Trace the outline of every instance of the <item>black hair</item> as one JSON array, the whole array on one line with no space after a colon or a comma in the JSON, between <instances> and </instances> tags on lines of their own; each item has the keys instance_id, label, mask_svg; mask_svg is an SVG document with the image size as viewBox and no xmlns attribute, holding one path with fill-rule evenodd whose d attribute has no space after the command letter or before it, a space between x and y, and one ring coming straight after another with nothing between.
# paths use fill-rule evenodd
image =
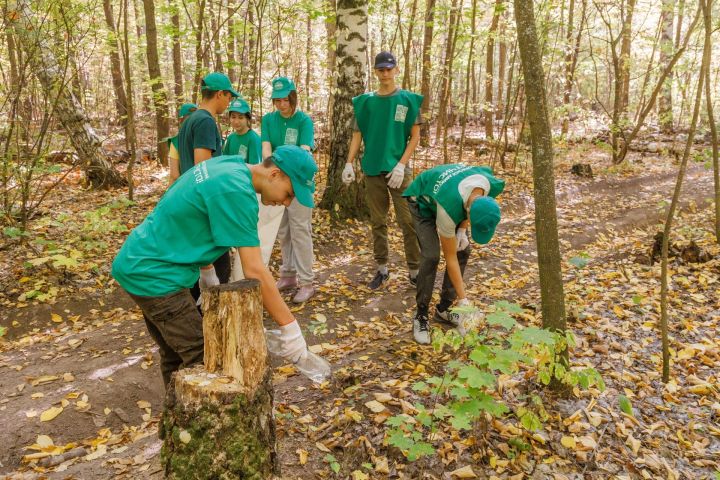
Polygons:
<instances>
[{"instance_id":1,"label":"black hair","mask_svg":"<svg viewBox=\"0 0 720 480\"><path fill-rule=\"evenodd\" d=\"M212 100L216 94L220 90L211 90L206 88L205 80L201 80L201 96L202 100ZM222 91L226 91L228 90L224 90Z\"/></svg>"}]
</instances>

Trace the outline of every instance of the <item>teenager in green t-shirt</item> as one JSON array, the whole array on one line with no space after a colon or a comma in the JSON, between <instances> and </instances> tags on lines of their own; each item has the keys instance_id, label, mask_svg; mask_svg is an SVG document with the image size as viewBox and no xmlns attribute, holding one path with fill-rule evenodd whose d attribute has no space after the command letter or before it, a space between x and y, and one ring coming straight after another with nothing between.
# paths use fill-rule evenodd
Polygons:
<instances>
[{"instance_id":1,"label":"teenager in green t-shirt","mask_svg":"<svg viewBox=\"0 0 720 480\"><path fill-rule=\"evenodd\" d=\"M261 163L261 141L259 136L255 131L250 128L252 117L250 107L244 99L238 98L233 101L228 108L230 123L234 131L227 136L223 148L223 155L239 155L246 163L253 164Z\"/></svg>"},{"instance_id":2,"label":"teenager in green t-shirt","mask_svg":"<svg viewBox=\"0 0 720 480\"><path fill-rule=\"evenodd\" d=\"M296 146L280 147L261 164L247 165L235 156L221 156L201 163L184 175L168 190L145 220L129 234L112 265L112 275L142 310L149 333L160 348L160 365L166 388L173 372L203 361L203 335L202 320L189 289L199 279L203 288L212 284L213 273L204 267L232 247L237 247L245 276L259 280L264 307L280 328L278 353L288 361L297 362L307 357L307 347L298 323L280 295L273 278L262 259L257 230L259 206L256 193L264 205L288 205L294 199L309 207L313 207L314 176L318 168L309 153Z\"/></svg>"},{"instance_id":3,"label":"teenager in green t-shirt","mask_svg":"<svg viewBox=\"0 0 720 480\"><path fill-rule=\"evenodd\" d=\"M179 164L178 135L167 139L169 150L168 156L169 160L169 182L168 187L180 176ZM185 119L198 108L196 104L192 103L185 103L178 109L178 116L179 126L181 127Z\"/></svg>"},{"instance_id":4,"label":"teenager in green t-shirt","mask_svg":"<svg viewBox=\"0 0 720 480\"><path fill-rule=\"evenodd\" d=\"M308 300L315 292L313 284L314 276L312 264L314 260L312 234L312 209L295 201L285 210L278 232L278 238L281 244L282 258L278 288L284 290L298 289L292 300L296 303L302 303ZM296 88L291 79L280 77L273 80L271 97L276 110L263 116L261 126L262 153L264 159L282 145L296 145L310 152L314 149L314 129L312 121L308 115L297 109L298 101Z\"/></svg>"},{"instance_id":5,"label":"teenager in green t-shirt","mask_svg":"<svg viewBox=\"0 0 720 480\"><path fill-rule=\"evenodd\" d=\"M387 227L390 204L388 197L392 198L397 220L403 234L405 255L411 284L415 285L418 272L420 252L412 220L407 203L402 197L402 191L411 183L412 170L406 166L419 141L419 123L421 119L419 112L423 97L396 87L396 78L399 72L394 54L382 51L375 57L374 72L380 84L378 90L352 98L356 124L350 145L347 162L342 175L343 182L348 185L355 180L353 162L363 141L365 149L361 164L366 186L366 199L369 209L375 262L378 270L368 286L372 289L377 289L390 277L387 265L389 253L387 233Z\"/></svg>"},{"instance_id":6,"label":"teenager in green t-shirt","mask_svg":"<svg viewBox=\"0 0 720 480\"><path fill-rule=\"evenodd\" d=\"M223 113L227 108L232 98L236 98L240 95L234 90L228 76L216 71L205 76L201 82L201 101L197 110L191 114L181 127L178 136L178 149L180 158L179 171L181 176L199 163L222 154L222 137L214 116ZM215 276L210 279L213 284L229 282L231 272L230 255L226 252L214 261L214 268L210 270L211 265L207 266L209 271ZM193 297L197 300L200 295L200 286L198 282L191 290Z\"/></svg>"},{"instance_id":7,"label":"teenager in green t-shirt","mask_svg":"<svg viewBox=\"0 0 720 480\"><path fill-rule=\"evenodd\" d=\"M463 275L471 250L467 235L468 225L471 229L473 240L479 244L487 244L491 239L500 220L500 209L494 198L504 190L505 182L495 177L489 167L476 167L459 164L451 164L434 167L419 174L403 193L407 199L414 221L421 252L421 260L418 277L416 299L417 309L413 324L414 339L421 344L430 344L430 335L428 311L433 291L441 250L445 259L446 267L439 300L433 320L454 324L463 334L466 324L466 314L450 314L450 307L457 298L457 306L471 307L471 303L466 296Z\"/></svg>"}]
</instances>

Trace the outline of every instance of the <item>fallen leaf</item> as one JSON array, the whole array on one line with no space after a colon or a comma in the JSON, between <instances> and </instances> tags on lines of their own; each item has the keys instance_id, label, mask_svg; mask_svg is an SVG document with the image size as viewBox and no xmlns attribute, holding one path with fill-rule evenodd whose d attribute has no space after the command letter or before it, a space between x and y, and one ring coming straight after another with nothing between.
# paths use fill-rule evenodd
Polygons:
<instances>
[{"instance_id":1,"label":"fallen leaf","mask_svg":"<svg viewBox=\"0 0 720 480\"><path fill-rule=\"evenodd\" d=\"M563 436L561 440L561 444L565 447L569 449L576 449L576 441L574 437L568 436Z\"/></svg>"},{"instance_id":2,"label":"fallen leaf","mask_svg":"<svg viewBox=\"0 0 720 480\"><path fill-rule=\"evenodd\" d=\"M179 435L179 438L182 443L187 444L190 442L192 438L190 433L185 430L182 430Z\"/></svg>"},{"instance_id":3,"label":"fallen leaf","mask_svg":"<svg viewBox=\"0 0 720 480\"><path fill-rule=\"evenodd\" d=\"M450 476L461 479L476 478L478 477L472 469L468 464L467 466L462 467L451 472L450 471Z\"/></svg>"},{"instance_id":4,"label":"fallen leaf","mask_svg":"<svg viewBox=\"0 0 720 480\"><path fill-rule=\"evenodd\" d=\"M142 409L149 408L151 408L151 406L150 402L144 400L140 400L138 401L137 402L137 406Z\"/></svg>"},{"instance_id":5,"label":"fallen leaf","mask_svg":"<svg viewBox=\"0 0 720 480\"><path fill-rule=\"evenodd\" d=\"M40 417L40 420L44 422L50 421L57 417L63 410L63 408L61 407L52 407L48 409L44 411L43 411Z\"/></svg>"},{"instance_id":6,"label":"fallen leaf","mask_svg":"<svg viewBox=\"0 0 720 480\"><path fill-rule=\"evenodd\" d=\"M56 323L61 323L63 322L63 318L58 314L54 313L51 313L51 320Z\"/></svg>"},{"instance_id":7,"label":"fallen leaf","mask_svg":"<svg viewBox=\"0 0 720 480\"><path fill-rule=\"evenodd\" d=\"M307 463L309 452L303 449L299 448L295 451L298 455L299 459L299 463L300 465L304 465Z\"/></svg>"},{"instance_id":8,"label":"fallen leaf","mask_svg":"<svg viewBox=\"0 0 720 480\"><path fill-rule=\"evenodd\" d=\"M386 408L384 405L376 400L371 400L373 401L366 402L364 405L374 413L379 413L385 410Z\"/></svg>"}]
</instances>

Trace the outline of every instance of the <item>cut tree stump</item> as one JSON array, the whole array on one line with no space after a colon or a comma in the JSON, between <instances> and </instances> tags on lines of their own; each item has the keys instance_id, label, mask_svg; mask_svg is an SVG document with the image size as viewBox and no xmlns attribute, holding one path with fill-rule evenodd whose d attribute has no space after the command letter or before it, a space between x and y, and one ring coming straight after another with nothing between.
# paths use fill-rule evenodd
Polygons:
<instances>
[{"instance_id":1,"label":"cut tree stump","mask_svg":"<svg viewBox=\"0 0 720 480\"><path fill-rule=\"evenodd\" d=\"M258 280L247 279L240 281L208 288L202 294L204 346L204 364L181 370L174 375L168 390L160 431L163 442L161 458L166 478L182 480L189 479L267 479L280 473L276 452L275 424L272 411L273 401L272 374L268 362L262 319L262 304Z\"/></svg>"}]
</instances>

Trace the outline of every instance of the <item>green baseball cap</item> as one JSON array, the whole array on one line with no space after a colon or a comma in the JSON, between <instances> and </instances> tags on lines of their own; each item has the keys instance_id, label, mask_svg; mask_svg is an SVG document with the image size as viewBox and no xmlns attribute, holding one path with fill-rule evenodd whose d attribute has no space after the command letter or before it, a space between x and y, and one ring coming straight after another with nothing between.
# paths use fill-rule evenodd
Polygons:
<instances>
[{"instance_id":1,"label":"green baseball cap","mask_svg":"<svg viewBox=\"0 0 720 480\"><path fill-rule=\"evenodd\" d=\"M202 86L202 90L219 91L229 91L233 97L240 97L239 93L232 88L232 84L228 76L219 72L212 72L203 78L204 85Z\"/></svg>"},{"instance_id":2,"label":"green baseball cap","mask_svg":"<svg viewBox=\"0 0 720 480\"><path fill-rule=\"evenodd\" d=\"M190 114L196 110L197 110L198 106L196 104L192 103L185 103L179 108L178 113L178 118L182 118L189 115Z\"/></svg>"},{"instance_id":3,"label":"green baseball cap","mask_svg":"<svg viewBox=\"0 0 720 480\"><path fill-rule=\"evenodd\" d=\"M494 198L485 195L474 200L470 208L470 214L471 232L473 240L479 244L485 244L489 243L501 218L500 208L497 202Z\"/></svg>"},{"instance_id":4,"label":"green baseball cap","mask_svg":"<svg viewBox=\"0 0 720 480\"><path fill-rule=\"evenodd\" d=\"M285 145L277 148L272 155L274 163L290 178L293 188L295 196L299 203L309 208L314 208L313 194L315 190L315 185L314 176L318 168L311 154L306 150L297 146L291 145Z\"/></svg>"},{"instance_id":5,"label":"green baseball cap","mask_svg":"<svg viewBox=\"0 0 720 480\"><path fill-rule=\"evenodd\" d=\"M239 97L231 102L228 108L228 112L235 112L243 114L250 112L250 106L243 98Z\"/></svg>"},{"instance_id":6,"label":"green baseball cap","mask_svg":"<svg viewBox=\"0 0 720 480\"><path fill-rule=\"evenodd\" d=\"M289 96L290 92L296 90L295 83L294 85L293 81L286 77L280 77L273 80L272 85L272 90L271 99L278 99L285 98Z\"/></svg>"}]
</instances>

